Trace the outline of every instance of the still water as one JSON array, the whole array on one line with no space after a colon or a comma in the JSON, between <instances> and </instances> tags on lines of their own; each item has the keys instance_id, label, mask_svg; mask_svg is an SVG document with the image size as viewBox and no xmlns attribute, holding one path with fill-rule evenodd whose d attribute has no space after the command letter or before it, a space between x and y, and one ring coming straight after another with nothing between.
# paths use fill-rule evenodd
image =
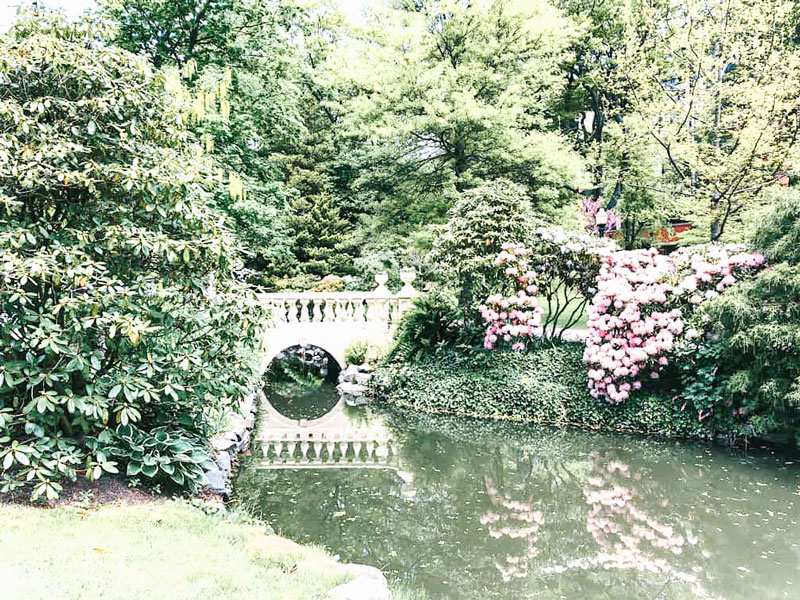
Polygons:
<instances>
[{"instance_id":1,"label":"still water","mask_svg":"<svg viewBox=\"0 0 800 600\"><path fill-rule=\"evenodd\" d=\"M800 461L764 450L737 452L699 445L575 431L567 431L368 409L348 410L338 405L338 433L346 439L348 425L392 442L390 456L351 462L322 456L323 467L273 468L258 449L238 478L235 494L244 508L271 522L278 532L297 541L319 543L344 560L380 567L391 580L404 583L424 598L439 600L596 598L621 599L696 598L745 599L800 598ZM322 386L320 400L330 403L332 389Z\"/></svg>"}]
</instances>

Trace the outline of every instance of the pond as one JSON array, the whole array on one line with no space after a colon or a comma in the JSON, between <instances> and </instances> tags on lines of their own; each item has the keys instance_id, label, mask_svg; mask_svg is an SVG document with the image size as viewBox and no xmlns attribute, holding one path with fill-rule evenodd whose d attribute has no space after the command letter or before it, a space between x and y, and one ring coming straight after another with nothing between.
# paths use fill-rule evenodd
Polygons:
<instances>
[{"instance_id":1,"label":"pond","mask_svg":"<svg viewBox=\"0 0 800 600\"><path fill-rule=\"evenodd\" d=\"M321 544L343 560L379 566L391 580L403 583L424 598L439 600L597 598L680 598L769 599L800 597L800 465L788 457L765 450L735 451L687 443L440 417L386 410L337 408L331 423L342 439L355 435L348 428L376 437L375 448L387 443L390 453L322 452L306 460L297 449L280 455L274 447L255 451L236 481L236 499L246 509L272 523L278 532L296 541ZM325 384L319 392L328 403L331 391Z\"/></svg>"}]
</instances>

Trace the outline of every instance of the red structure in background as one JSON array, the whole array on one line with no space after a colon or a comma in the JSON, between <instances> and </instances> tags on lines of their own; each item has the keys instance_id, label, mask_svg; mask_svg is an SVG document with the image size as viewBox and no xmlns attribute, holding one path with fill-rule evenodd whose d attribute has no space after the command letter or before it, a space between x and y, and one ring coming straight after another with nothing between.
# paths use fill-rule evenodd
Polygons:
<instances>
[{"instance_id":1,"label":"red structure in background","mask_svg":"<svg viewBox=\"0 0 800 600\"><path fill-rule=\"evenodd\" d=\"M669 247L677 244L681 234L692 229L693 226L691 222L680 219L669 219L669 227L663 227L655 233L655 245ZM642 233L642 237L649 240L652 232L646 231Z\"/></svg>"}]
</instances>

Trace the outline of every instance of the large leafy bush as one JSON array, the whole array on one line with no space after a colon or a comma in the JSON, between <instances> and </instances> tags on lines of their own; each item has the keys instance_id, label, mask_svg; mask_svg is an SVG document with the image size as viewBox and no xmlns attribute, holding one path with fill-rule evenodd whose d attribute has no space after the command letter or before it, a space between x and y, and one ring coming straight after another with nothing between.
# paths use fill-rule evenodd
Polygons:
<instances>
[{"instance_id":1,"label":"large leafy bush","mask_svg":"<svg viewBox=\"0 0 800 600\"><path fill-rule=\"evenodd\" d=\"M2 492L30 485L33 497L57 497L63 480L84 474L91 479L126 466L130 473L191 487L200 480L202 463L213 414L245 393L252 380L251 346L257 338L252 306L255 299L236 282L240 255L220 216L208 208L206 188L218 177L186 128L188 99L175 72L156 72L143 57L103 44L89 25L70 25L57 16L22 17L0 45L0 425Z\"/></svg>"},{"instance_id":2,"label":"large leafy bush","mask_svg":"<svg viewBox=\"0 0 800 600\"><path fill-rule=\"evenodd\" d=\"M713 346L718 357L718 372L723 400L715 408L727 418L734 416L747 425L746 433L761 435L772 432L787 432L794 435L796 443L800 443L800 193L794 190L782 193L773 210L761 222L754 235L753 244L762 250L770 266L751 279L732 287L729 292L703 306L704 317L713 325L711 338L700 343Z\"/></svg>"},{"instance_id":3,"label":"large leafy bush","mask_svg":"<svg viewBox=\"0 0 800 600\"><path fill-rule=\"evenodd\" d=\"M495 268L494 262L504 243L527 241L533 220L531 201L522 187L507 181L499 180L462 193L449 213L449 219L434 247L433 260L440 266L441 274L446 281L455 283L459 306L466 318L477 321L477 305L504 283L505 276Z\"/></svg>"},{"instance_id":4,"label":"large leafy bush","mask_svg":"<svg viewBox=\"0 0 800 600\"><path fill-rule=\"evenodd\" d=\"M445 349L454 347L461 342L469 339L471 330L469 325L460 320L460 315L456 301L450 294L437 289L420 296L404 314L394 335L393 343L388 354L388 360L418 361Z\"/></svg>"}]
</instances>

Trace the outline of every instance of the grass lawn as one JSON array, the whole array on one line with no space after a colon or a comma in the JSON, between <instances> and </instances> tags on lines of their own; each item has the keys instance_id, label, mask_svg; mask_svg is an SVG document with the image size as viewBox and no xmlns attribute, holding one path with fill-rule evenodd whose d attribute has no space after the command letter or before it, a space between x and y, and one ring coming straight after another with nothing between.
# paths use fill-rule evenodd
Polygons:
<instances>
[{"instance_id":1,"label":"grass lawn","mask_svg":"<svg viewBox=\"0 0 800 600\"><path fill-rule=\"evenodd\" d=\"M75 599L117 599L124 600L250 598L283 600L325 598L330 589L351 579L320 549L305 547L265 533L264 526L245 524L207 514L184 502L166 500L132 505L108 504L92 508L70 505L49 509L0 503L0 600Z\"/></svg>"},{"instance_id":2,"label":"grass lawn","mask_svg":"<svg viewBox=\"0 0 800 600\"><path fill-rule=\"evenodd\" d=\"M584 308L576 322L572 324L571 329L586 329L587 327L588 318L587 307ZM573 311L573 308L577 306L576 302L557 319L558 327L562 327L566 325ZM543 296L538 297L539 306L543 308L544 312L542 316L542 323L546 320L549 314L546 298Z\"/></svg>"}]
</instances>

